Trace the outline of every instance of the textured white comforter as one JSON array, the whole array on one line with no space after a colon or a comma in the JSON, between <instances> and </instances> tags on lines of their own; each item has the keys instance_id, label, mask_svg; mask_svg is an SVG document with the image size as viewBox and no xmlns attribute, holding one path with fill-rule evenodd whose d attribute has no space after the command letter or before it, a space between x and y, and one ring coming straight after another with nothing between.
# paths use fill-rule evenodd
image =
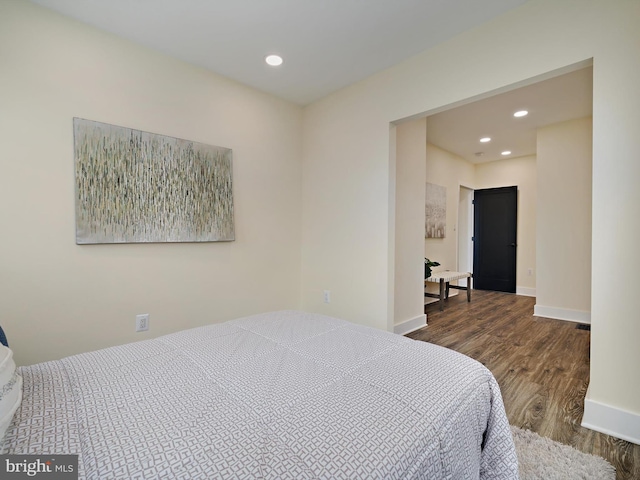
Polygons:
<instances>
[{"instance_id":1,"label":"textured white comforter","mask_svg":"<svg viewBox=\"0 0 640 480\"><path fill-rule=\"evenodd\" d=\"M94 479L339 478L517 479L517 459L499 388L492 374L482 364L451 350L320 315L285 311L263 314L168 335L155 339L83 354L19 369L24 381L24 399L4 440L3 453L80 454L80 478Z\"/></svg>"}]
</instances>

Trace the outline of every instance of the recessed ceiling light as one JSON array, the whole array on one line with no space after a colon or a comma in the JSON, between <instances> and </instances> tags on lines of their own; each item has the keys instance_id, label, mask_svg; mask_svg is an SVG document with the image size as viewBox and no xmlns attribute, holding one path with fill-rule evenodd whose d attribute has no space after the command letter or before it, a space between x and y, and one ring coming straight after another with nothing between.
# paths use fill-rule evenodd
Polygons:
<instances>
[{"instance_id":1,"label":"recessed ceiling light","mask_svg":"<svg viewBox=\"0 0 640 480\"><path fill-rule=\"evenodd\" d=\"M276 55L272 54L265 57L265 61L268 65L273 66L280 66L283 62L283 58L278 55Z\"/></svg>"},{"instance_id":2,"label":"recessed ceiling light","mask_svg":"<svg viewBox=\"0 0 640 480\"><path fill-rule=\"evenodd\" d=\"M500 153L504 156L509 155L513 152L507 150Z\"/></svg>"},{"instance_id":3,"label":"recessed ceiling light","mask_svg":"<svg viewBox=\"0 0 640 480\"><path fill-rule=\"evenodd\" d=\"M491 138L489 137L484 137L480 139L481 144L482 143L486 143L491 141Z\"/></svg>"},{"instance_id":4,"label":"recessed ceiling light","mask_svg":"<svg viewBox=\"0 0 640 480\"><path fill-rule=\"evenodd\" d=\"M528 111L524 110L519 110L521 111L518 111L513 114L515 118L516 117L523 117L527 115L528 115Z\"/></svg>"}]
</instances>

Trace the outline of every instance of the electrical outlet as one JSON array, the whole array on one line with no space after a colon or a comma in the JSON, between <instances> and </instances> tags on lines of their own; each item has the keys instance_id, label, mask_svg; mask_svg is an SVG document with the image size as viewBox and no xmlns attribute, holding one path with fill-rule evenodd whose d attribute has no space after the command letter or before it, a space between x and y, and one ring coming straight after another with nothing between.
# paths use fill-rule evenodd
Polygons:
<instances>
[{"instance_id":1,"label":"electrical outlet","mask_svg":"<svg viewBox=\"0 0 640 480\"><path fill-rule=\"evenodd\" d=\"M330 291L328 290L324 290L323 295L323 299L324 303L330 303L331 300L330 295Z\"/></svg>"},{"instance_id":2,"label":"electrical outlet","mask_svg":"<svg viewBox=\"0 0 640 480\"><path fill-rule=\"evenodd\" d=\"M136 314L136 319L135 328L136 332L147 331L149 328L149 314L138 314L137 316Z\"/></svg>"}]
</instances>

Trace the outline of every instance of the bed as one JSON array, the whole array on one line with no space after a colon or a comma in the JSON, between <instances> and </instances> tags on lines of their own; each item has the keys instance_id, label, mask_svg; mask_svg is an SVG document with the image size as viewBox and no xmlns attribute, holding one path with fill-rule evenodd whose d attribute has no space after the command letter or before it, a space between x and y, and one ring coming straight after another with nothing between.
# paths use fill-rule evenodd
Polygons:
<instances>
[{"instance_id":1,"label":"bed","mask_svg":"<svg viewBox=\"0 0 640 480\"><path fill-rule=\"evenodd\" d=\"M265 478L389 479L412 478L439 479L510 479L517 478L517 459L499 388L492 374L483 365L454 351L326 316L283 310L179 332L152 339L16 369L23 381L22 399L2 443L2 454L78 454L80 479L164 479Z\"/></svg>"}]
</instances>

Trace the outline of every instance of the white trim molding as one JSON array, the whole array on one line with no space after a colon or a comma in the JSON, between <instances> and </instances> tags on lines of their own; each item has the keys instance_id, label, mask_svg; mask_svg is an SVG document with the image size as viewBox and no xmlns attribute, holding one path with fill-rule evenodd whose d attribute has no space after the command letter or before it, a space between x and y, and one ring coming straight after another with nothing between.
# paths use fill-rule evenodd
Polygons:
<instances>
[{"instance_id":1,"label":"white trim molding","mask_svg":"<svg viewBox=\"0 0 640 480\"><path fill-rule=\"evenodd\" d=\"M534 288L516 286L516 294L518 295L532 297L536 297L536 289Z\"/></svg>"},{"instance_id":2,"label":"white trim molding","mask_svg":"<svg viewBox=\"0 0 640 480\"><path fill-rule=\"evenodd\" d=\"M411 319L410 319L394 325L394 334L404 335L419 329L427 325L427 314L423 314Z\"/></svg>"},{"instance_id":3,"label":"white trim molding","mask_svg":"<svg viewBox=\"0 0 640 480\"><path fill-rule=\"evenodd\" d=\"M635 444L640 445L640 415L635 413L630 412L590 399L589 400L589 388L585 397L583 418L581 424L583 427L621 439Z\"/></svg>"},{"instance_id":4,"label":"white trim molding","mask_svg":"<svg viewBox=\"0 0 640 480\"><path fill-rule=\"evenodd\" d=\"M576 310L553 307L542 306L536 304L534 307L534 316L570 321L587 324L591 324L591 313L587 311Z\"/></svg>"}]
</instances>

